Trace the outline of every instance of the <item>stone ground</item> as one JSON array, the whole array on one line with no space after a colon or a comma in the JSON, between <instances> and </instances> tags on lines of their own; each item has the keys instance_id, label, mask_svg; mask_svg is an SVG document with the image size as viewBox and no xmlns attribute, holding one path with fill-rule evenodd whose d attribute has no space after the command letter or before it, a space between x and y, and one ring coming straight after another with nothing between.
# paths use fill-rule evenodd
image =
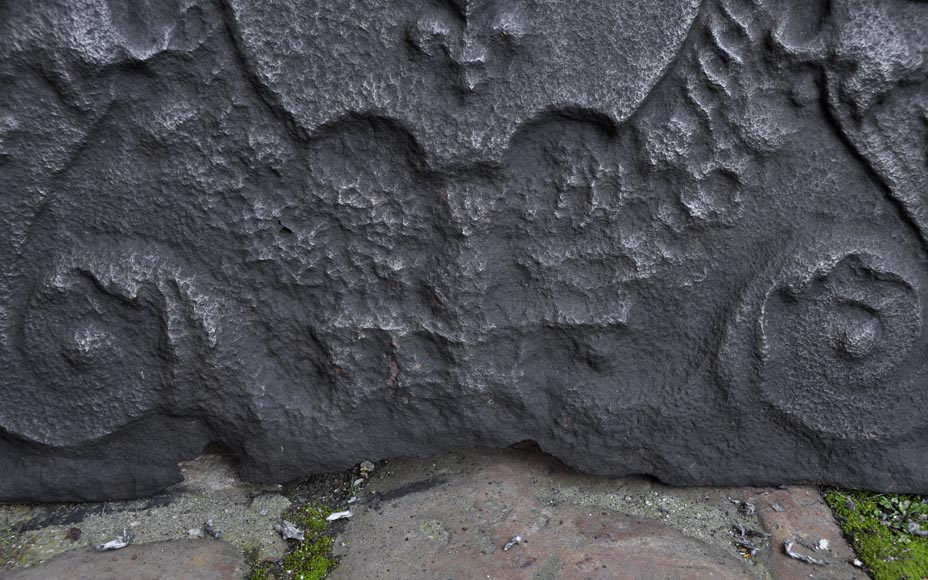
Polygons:
<instances>
[{"instance_id":1,"label":"stone ground","mask_svg":"<svg viewBox=\"0 0 928 580\"><path fill-rule=\"evenodd\" d=\"M220 579L247 578L249 567L242 553L263 561L280 559L289 545L273 530L290 506L308 503L350 508L353 517L329 524L339 565L329 576L332 580L369 579L642 579L699 578L791 579L801 578L838 579L868 578L854 563L853 555L816 488L673 488L644 477L606 478L581 475L535 449L448 452L426 460L398 460L382 463L365 479L354 473L320 476L289 486L257 486L241 482L221 456L208 455L184 465L185 482L161 496L140 501L36 506L0 505L0 578L14 580L45 578L153 578ZM134 533L132 544L120 550L97 553L92 547L118 537L125 529ZM222 538L216 540L204 525L209 519ZM787 556L787 543L793 552L809 561Z\"/></svg>"}]
</instances>

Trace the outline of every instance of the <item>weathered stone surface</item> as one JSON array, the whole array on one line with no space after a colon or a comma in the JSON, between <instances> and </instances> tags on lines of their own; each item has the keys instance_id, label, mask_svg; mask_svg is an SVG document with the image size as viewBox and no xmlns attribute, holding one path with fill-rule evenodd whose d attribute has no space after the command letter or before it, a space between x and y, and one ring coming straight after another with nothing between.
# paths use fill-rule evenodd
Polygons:
<instances>
[{"instance_id":1,"label":"weathered stone surface","mask_svg":"<svg viewBox=\"0 0 928 580\"><path fill-rule=\"evenodd\" d=\"M816 489L800 487L784 489L698 487L672 488L642 477L602 478L575 473L553 458L521 450L503 450L496 452L454 451L423 460L392 460L377 470L352 508L354 514L334 543L341 560L332 580L352 580L357 578L414 580L484 578L522 580L656 579L697 578L862 580L868 576L852 565L854 555ZM829 564L818 566L792 559L782 550L786 541L809 545L808 554ZM742 544L742 533L752 543L753 555Z\"/></svg>"},{"instance_id":2,"label":"weathered stone surface","mask_svg":"<svg viewBox=\"0 0 928 580\"><path fill-rule=\"evenodd\" d=\"M100 552L84 549L67 552L37 567L7 573L2 577L6 580L43 580L51 578L66 578L76 580L121 580L127 578L170 580L242 580L246 577L244 560L240 551L226 542L211 540L176 540L128 546L118 551Z\"/></svg>"},{"instance_id":3,"label":"weathered stone surface","mask_svg":"<svg viewBox=\"0 0 928 580\"><path fill-rule=\"evenodd\" d=\"M820 580L864 579L868 577L863 571L853 566L856 556L844 538L840 528L827 505L823 501L818 489L806 487L785 487L773 490L753 490L743 494L743 501L754 506L765 531L770 534L769 543L772 549L760 555L767 565L772 578L791 578L810 577L810 566L816 566L811 576ZM816 565L788 556L785 550L786 543L793 543L795 552L829 563L825 565Z\"/></svg>"},{"instance_id":4,"label":"weathered stone surface","mask_svg":"<svg viewBox=\"0 0 928 580\"><path fill-rule=\"evenodd\" d=\"M421 459L394 459L344 473L309 478L277 490L301 505L325 503L339 510L349 509L353 516L330 523L325 533L333 537L333 556L340 560L330 579L454 579L635 578L718 578L864 580L866 573L852 564L855 558L817 488L670 487L640 475L621 478L582 475L534 449L456 450ZM102 559L87 551L129 529L135 534L128 556L158 554L166 547L184 548L184 543L158 541L167 538L206 536L202 522L211 521L224 533L222 540L246 551L246 561L265 562L280 558L282 552L267 539L285 542L274 527L281 527L280 494L263 492L235 477L224 457L209 456L184 464L184 482L153 498L99 503L0 505L0 579L24 570L28 578L59 577L63 564L70 563L83 574L96 579L124 554L122 550ZM124 572L122 577L159 577L192 563L178 556L131 562L141 564L177 564L159 574L143 575ZM788 557L784 543L793 542L794 549L829 564L815 565ZM191 571L184 578L200 578Z\"/></svg>"},{"instance_id":5,"label":"weathered stone surface","mask_svg":"<svg viewBox=\"0 0 928 580\"><path fill-rule=\"evenodd\" d=\"M579 7L551 0L352 0L164 0L0 3L0 499L98 499L148 494L180 480L177 463L215 443L239 457L242 475L265 483L387 456L425 455L450 446L503 445L528 438L579 469L608 474L647 473L678 484L822 483L928 492L928 403L925 398L928 202L928 3L913 0L808 2L780 0L591 1Z\"/></svg>"}]
</instances>

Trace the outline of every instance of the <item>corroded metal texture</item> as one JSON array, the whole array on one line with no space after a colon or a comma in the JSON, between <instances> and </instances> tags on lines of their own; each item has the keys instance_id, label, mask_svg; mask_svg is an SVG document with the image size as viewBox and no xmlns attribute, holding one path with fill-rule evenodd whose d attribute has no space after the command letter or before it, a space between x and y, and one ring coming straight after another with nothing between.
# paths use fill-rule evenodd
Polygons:
<instances>
[{"instance_id":1,"label":"corroded metal texture","mask_svg":"<svg viewBox=\"0 0 928 580\"><path fill-rule=\"evenodd\" d=\"M179 480L178 463L215 444L238 456L243 477L272 482L372 459L474 445L504 446L527 438L581 470L610 474L648 473L675 484L829 483L887 490L928 491L928 334L928 2L912 0L658 0L343 0L44 0L0 5L0 499L101 499L149 494Z\"/></svg>"}]
</instances>

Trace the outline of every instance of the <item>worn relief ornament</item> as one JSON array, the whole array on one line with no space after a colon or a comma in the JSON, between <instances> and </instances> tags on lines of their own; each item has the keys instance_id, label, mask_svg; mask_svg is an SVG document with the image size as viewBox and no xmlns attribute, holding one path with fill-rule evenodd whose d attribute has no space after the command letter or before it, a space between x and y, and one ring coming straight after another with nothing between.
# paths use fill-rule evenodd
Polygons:
<instances>
[{"instance_id":1,"label":"worn relief ornament","mask_svg":"<svg viewBox=\"0 0 928 580\"><path fill-rule=\"evenodd\" d=\"M918 0L728 0L563 2L558 0L167 0L0 3L0 500L87 500L143 496L180 481L177 463L219 446L235 457L244 478L278 482L371 459L432 453L455 446L505 446L528 438L578 469L605 474L646 473L675 484L831 483L860 488L928 492L928 402L926 398L928 253L928 3Z\"/></svg>"},{"instance_id":2,"label":"worn relief ornament","mask_svg":"<svg viewBox=\"0 0 928 580\"><path fill-rule=\"evenodd\" d=\"M347 2L231 0L230 7L248 68L275 103L308 132L350 116L383 116L406 128L424 149L430 163L460 165L486 160L499 161L518 127L552 110L605 117L616 124L628 118L653 88L681 46L696 14L699 0L672 2L621 2L592 0L568 6L561 2L522 0L436 0L410 3L404 0L351 0Z\"/></svg>"}]
</instances>

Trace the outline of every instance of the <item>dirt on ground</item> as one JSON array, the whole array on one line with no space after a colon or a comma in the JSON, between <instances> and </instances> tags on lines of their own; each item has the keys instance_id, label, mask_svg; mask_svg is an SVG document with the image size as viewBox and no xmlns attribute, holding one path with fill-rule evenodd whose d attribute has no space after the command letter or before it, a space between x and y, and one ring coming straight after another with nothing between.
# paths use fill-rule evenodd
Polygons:
<instances>
[{"instance_id":1,"label":"dirt on ground","mask_svg":"<svg viewBox=\"0 0 928 580\"><path fill-rule=\"evenodd\" d=\"M846 579L865 577L816 488L673 488L646 477L607 478L582 475L529 445L517 449L453 451L424 460L394 460L342 473L317 476L283 486L258 486L240 481L224 456L207 455L183 465L185 482L156 497L135 501L90 504L0 505L0 577L13 579L52 578L63 569L87 578L119 578L117 561L140 567L148 578L245 578L254 563L278 562L299 544L283 538L279 529L285 517L303 505L326 506L329 511L348 510L352 515L326 525L337 565L328 576L333 579L508 579L545 580L647 578ZM131 534L129 547L98 553L95 547ZM274 573L286 577L294 572L278 563Z\"/></svg>"}]
</instances>

